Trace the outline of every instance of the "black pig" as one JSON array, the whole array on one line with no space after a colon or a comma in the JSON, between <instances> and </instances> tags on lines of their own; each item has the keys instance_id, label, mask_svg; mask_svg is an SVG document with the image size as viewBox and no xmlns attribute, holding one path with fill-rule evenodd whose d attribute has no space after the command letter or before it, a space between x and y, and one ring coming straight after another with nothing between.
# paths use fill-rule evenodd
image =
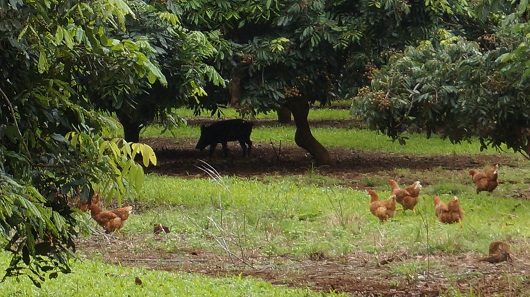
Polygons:
<instances>
[{"instance_id":1,"label":"black pig","mask_svg":"<svg viewBox=\"0 0 530 297\"><path fill-rule=\"evenodd\" d=\"M227 141L239 141L243 152L243 156L250 155L252 144L250 137L252 130L253 123L251 122L240 119L233 119L231 120L225 120L214 123L209 126L201 125L201 135L195 149L200 149L201 151L209 145L210 147L209 156L212 156L218 143L222 144L224 154L225 158L228 154Z\"/></svg>"}]
</instances>

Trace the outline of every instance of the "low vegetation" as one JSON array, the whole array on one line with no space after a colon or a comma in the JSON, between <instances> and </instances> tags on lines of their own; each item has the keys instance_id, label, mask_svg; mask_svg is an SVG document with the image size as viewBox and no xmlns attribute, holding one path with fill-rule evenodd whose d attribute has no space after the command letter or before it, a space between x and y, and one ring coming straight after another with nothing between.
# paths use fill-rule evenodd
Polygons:
<instances>
[{"instance_id":1,"label":"low vegetation","mask_svg":"<svg viewBox=\"0 0 530 297\"><path fill-rule=\"evenodd\" d=\"M142 268L132 268L106 264L99 259L94 259L89 261L78 261L72 265L74 272L46 282L39 288L35 287L28 279L9 279L2 285L2 296L77 296L81 297L90 296L220 296L323 296L306 289L291 289L283 287L274 286L267 282L237 276L224 278L211 278L196 274L180 273L174 273L162 271L152 271ZM0 255L0 261L4 267L8 263L5 255Z\"/></svg>"}]
</instances>

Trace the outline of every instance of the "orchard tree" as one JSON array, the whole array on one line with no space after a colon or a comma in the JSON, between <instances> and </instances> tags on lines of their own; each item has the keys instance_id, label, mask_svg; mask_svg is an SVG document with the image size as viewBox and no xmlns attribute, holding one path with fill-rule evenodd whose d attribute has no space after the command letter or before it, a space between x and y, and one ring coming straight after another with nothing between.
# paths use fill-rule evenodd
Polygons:
<instances>
[{"instance_id":1,"label":"orchard tree","mask_svg":"<svg viewBox=\"0 0 530 297\"><path fill-rule=\"evenodd\" d=\"M244 1L231 1L193 0L184 2L167 0L167 8L182 17L184 26L211 34L218 31L222 38L214 42L219 50L212 63L229 83L229 95L224 92L210 93L198 101L198 108L217 108L220 103L227 103L228 99L244 113L269 112L285 108L293 114L296 125L295 142L310 153L318 165L332 164L333 160L328 152L312 135L308 121L309 106L316 102L326 103L335 98L341 98L350 94L360 85L366 83L372 69L385 62L389 53L399 50L418 39L428 38L440 26L449 26L459 27L458 19L469 19L467 2L462 0L446 1L367 0L359 1L294 0Z\"/></svg>"},{"instance_id":2,"label":"orchard tree","mask_svg":"<svg viewBox=\"0 0 530 297\"><path fill-rule=\"evenodd\" d=\"M87 73L83 80L93 81L96 74L100 82L91 88L91 100L98 109L116 114L124 130L124 138L130 142L138 142L140 131L144 126L156 119L160 121L166 126L178 125L178 118L171 113L172 108L187 105L194 105L201 97L206 95L205 87L207 83L217 86L224 86L224 81L212 65L206 64L205 60L209 59L217 52L209 40L216 41L215 35L211 33L207 38L202 32L185 29L181 24L180 17L168 11L164 6L158 5L159 1L147 1L136 0L127 1L132 13L124 16L125 31L111 31L109 35L116 40L129 40L142 46L148 53L149 60L153 62L151 66L152 73L146 72L147 77L137 75L135 69L129 67L122 68L122 61L116 60L108 60L92 61L96 64L108 64L115 71L107 72ZM165 79L158 81L154 71Z\"/></svg>"},{"instance_id":3,"label":"orchard tree","mask_svg":"<svg viewBox=\"0 0 530 297\"><path fill-rule=\"evenodd\" d=\"M456 143L478 137L481 143L480 149L492 148L501 149L504 145L530 159L530 88L528 55L530 55L529 41L530 27L525 18L527 10L526 5L520 5L515 12L499 19L499 26L495 34L486 34L474 42L442 31L438 42L425 41L416 47L409 47L402 53L396 54L385 67L375 73L370 87L360 89L354 108L357 114L364 117L376 129L403 143L411 129L422 129L429 136L435 132Z\"/></svg>"},{"instance_id":4,"label":"orchard tree","mask_svg":"<svg viewBox=\"0 0 530 297\"><path fill-rule=\"evenodd\" d=\"M59 272L70 272L68 260L75 247L73 239L82 229L76 217L76 210L70 206L73 198L87 201L95 189L119 198L134 193L140 189L143 179L143 168L133 160L137 155L142 154L144 167L157 161L149 146L113 140L104 140L101 133L112 121L94 111L93 90L108 87L108 94L134 92L157 82L166 83L165 77L151 58L155 49L146 39L112 38L125 30L125 19L133 16L133 12L125 2L119 0L82 2L47 0L26 0L6 1L0 0L0 158L0 234L4 249L13 255L4 277L27 274L37 286L47 278L57 277ZM114 77L120 85L112 87L108 82Z\"/></svg>"}]
</instances>

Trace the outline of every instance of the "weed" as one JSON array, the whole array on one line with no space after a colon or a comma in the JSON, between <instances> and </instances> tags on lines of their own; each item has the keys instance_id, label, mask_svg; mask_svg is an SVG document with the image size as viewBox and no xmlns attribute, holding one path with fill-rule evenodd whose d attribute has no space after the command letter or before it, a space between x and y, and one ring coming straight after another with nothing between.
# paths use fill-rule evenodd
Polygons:
<instances>
[{"instance_id":1,"label":"weed","mask_svg":"<svg viewBox=\"0 0 530 297\"><path fill-rule=\"evenodd\" d=\"M275 158L274 162L278 164L279 163L280 163L281 156L282 152L281 150L282 148L282 144L280 140L279 142L277 150L276 148L273 141L271 140L270 139L270 144L275 156Z\"/></svg>"},{"instance_id":2,"label":"weed","mask_svg":"<svg viewBox=\"0 0 530 297\"><path fill-rule=\"evenodd\" d=\"M423 197L422 209L419 213L421 220L421 225L420 229L425 229L425 241L427 253L427 263L426 274L429 279L430 276L430 260L431 250L430 235L429 230L430 232L430 224L428 219L426 215L427 215L427 204L425 200L425 197Z\"/></svg>"},{"instance_id":3,"label":"weed","mask_svg":"<svg viewBox=\"0 0 530 297\"><path fill-rule=\"evenodd\" d=\"M367 187L376 187L376 186L381 184L382 178L375 177L371 176L363 176L362 179L362 184L366 186Z\"/></svg>"},{"instance_id":4,"label":"weed","mask_svg":"<svg viewBox=\"0 0 530 297\"><path fill-rule=\"evenodd\" d=\"M390 269L398 276L406 277L405 278L409 284L414 283L420 279L423 279L423 274L426 270L426 264L422 262L414 261L416 262L408 262L397 264L389 264Z\"/></svg>"},{"instance_id":5,"label":"weed","mask_svg":"<svg viewBox=\"0 0 530 297\"><path fill-rule=\"evenodd\" d=\"M331 206L331 210L336 218L338 219L340 225L344 228L349 220L349 216L346 212L345 201L344 196L340 193L334 191L333 188L325 188L325 193Z\"/></svg>"}]
</instances>

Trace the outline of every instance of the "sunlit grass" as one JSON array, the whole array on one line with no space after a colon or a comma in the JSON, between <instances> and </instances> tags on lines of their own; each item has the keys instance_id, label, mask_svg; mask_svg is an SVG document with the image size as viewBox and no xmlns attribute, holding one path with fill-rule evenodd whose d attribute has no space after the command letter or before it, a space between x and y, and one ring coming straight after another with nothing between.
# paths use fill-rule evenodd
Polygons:
<instances>
[{"instance_id":1,"label":"sunlit grass","mask_svg":"<svg viewBox=\"0 0 530 297\"><path fill-rule=\"evenodd\" d=\"M328 147L344 147L362 151L397 153L407 153L417 155L429 155L468 154L475 154L480 153L480 146L478 141L467 142L463 142L459 144L453 144L448 140L441 139L438 135L428 138L422 134L410 134L406 136L410 137L405 145L400 144L387 136L371 130L361 129L348 129L316 128L311 130L315 137L324 145ZM483 153L499 153L494 150L490 150Z\"/></svg>"},{"instance_id":2,"label":"sunlit grass","mask_svg":"<svg viewBox=\"0 0 530 297\"><path fill-rule=\"evenodd\" d=\"M55 279L48 280L42 284L42 288L35 287L27 278L23 277L17 280L13 278L8 279L3 283L1 296L44 296L48 297L55 296L77 296L81 297L92 296L136 296L140 297L147 296L234 296L340 296L336 294L324 294L312 292L306 289L295 289L278 286L250 277L224 277L215 278L193 274L178 272L154 271L143 268L132 268L106 264L97 259L87 261L79 261L73 264L73 273L61 276ZM7 264L7 257L3 252L0 256L0 261L5 268ZM142 281L141 286L135 283L136 276Z\"/></svg>"},{"instance_id":3,"label":"sunlit grass","mask_svg":"<svg viewBox=\"0 0 530 297\"><path fill-rule=\"evenodd\" d=\"M333 148L349 148L358 151L422 155L426 156L439 155L464 154L495 154L504 153L513 154L508 151L504 152L500 152L494 149L480 151L480 143L476 140L469 142L463 142L459 144L452 144L448 139L442 139L436 135L429 138L421 134L410 134L406 144L402 145L387 136L372 130L360 129L337 129L331 128L312 128L311 130L316 139L326 147ZM259 126L254 128L251 137L252 141L256 142L281 144L287 146L296 146L294 139L295 127L291 125L287 126L275 125L273 126ZM159 126L149 126L142 131L141 137L165 137L177 139L198 139L200 136L200 128L192 125L178 127L173 130L174 135L168 132L161 134L163 128Z\"/></svg>"},{"instance_id":4,"label":"sunlit grass","mask_svg":"<svg viewBox=\"0 0 530 297\"><path fill-rule=\"evenodd\" d=\"M302 258L309 257L315 250L331 256L336 256L356 250L372 253L393 251L397 248L409 253L447 252L451 253L468 252L483 253L491 241L505 239L520 240L528 244L530 230L522 227L530 224L530 219L526 214L530 207L530 201L507 199L499 192L475 194L473 186L466 180L450 183L443 187L435 185L425 187L416 213L399 211L393 221L381 225L369 211L368 206L369 197L366 192L329 184L319 185L303 177L289 179L260 181L254 179L224 178L222 186L209 180L199 180L150 176L145 191L138 200L150 206L154 210L133 217L127 227L130 232L147 232L145 222L159 222L167 224L178 232L184 232L206 246L209 239L203 237L201 228L210 225L206 218L223 219L225 224L235 229L224 229L229 234L240 232L236 227L245 224L249 226L244 237L258 239L249 241L249 248L263 247L263 253L280 255L287 254ZM434 194L438 195L446 202L456 194L466 212L463 229L457 225L444 225L435 218L432 198ZM383 200L390 194L387 184L376 184L376 188ZM429 228L431 238L427 239L425 228ZM268 242L260 242L258 238L268 238ZM161 215L161 208L169 214ZM455 194L452 189L461 189ZM273 231L269 226L276 226Z\"/></svg>"},{"instance_id":5,"label":"sunlit grass","mask_svg":"<svg viewBox=\"0 0 530 297\"><path fill-rule=\"evenodd\" d=\"M359 151L372 151L393 153L412 154L429 156L442 154L446 155L453 154L494 154L503 153L492 149L481 152L478 140L467 141L457 144L452 144L448 139L442 139L436 135L428 139L425 135L414 133L407 135L408 139L405 146L378 132L366 129L339 129L332 127L313 127L311 131L317 140L326 147L335 147L350 148ZM295 125L279 125L273 121L266 125L254 127L251 138L254 142L271 143L295 146L294 135L296 129ZM200 129L195 125L184 125L162 133L163 127L156 125L149 125L141 131L141 137L166 137L178 139L198 139L200 135ZM317 108L310 111L309 120L332 119L352 120L352 128L354 121L347 109ZM181 108L176 110L177 114L185 118L196 118L191 110ZM224 118L235 118L239 117L235 109L223 109ZM264 119L275 120L277 115L273 112L266 114L257 114L256 120ZM210 118L203 114L202 118Z\"/></svg>"},{"instance_id":6,"label":"sunlit grass","mask_svg":"<svg viewBox=\"0 0 530 297\"><path fill-rule=\"evenodd\" d=\"M347 119L351 117L349 107L344 103L339 104L345 108L313 108L310 110L309 117L311 119ZM183 108L174 109L174 113L178 116L185 118L212 118L208 112L204 112L198 116L194 115L194 111L189 109ZM220 110L221 112L221 118L241 118L241 116L236 109L228 108L224 108ZM265 114L264 113L256 114L255 117L256 120L265 119L273 120L277 119L277 115L275 111L272 111ZM216 114L213 118L215 119L218 118Z\"/></svg>"},{"instance_id":7,"label":"sunlit grass","mask_svg":"<svg viewBox=\"0 0 530 297\"><path fill-rule=\"evenodd\" d=\"M492 149L480 151L480 142L476 139L455 144L436 135L428 139L424 134L412 133L405 135L408 139L406 144L402 145L383 134L373 130L352 128L340 129L335 127L311 127L312 133L318 141L326 147L333 148L349 148L357 151L423 155L424 156L460 154L496 154L503 153L513 154L504 147L502 152ZM281 144L285 146L295 146L294 137L296 128L294 124L288 125L276 124L277 114L273 112L266 114L257 114L256 120L264 119L273 120L264 125L254 127L251 138L254 142ZM164 132L164 127L154 124L148 126L141 131L141 137L164 137L176 139L190 139L195 140L200 137L200 128L196 125L183 125ZM357 120L352 118L348 109L324 108L318 108L310 110L309 120L335 119L352 120L352 127ZM175 111L179 116L190 119L196 118L191 110L180 108ZM224 118L235 118L239 117L235 109L223 109ZM203 115L199 118L211 118L207 115ZM337 104L346 104L342 102Z\"/></svg>"}]
</instances>

